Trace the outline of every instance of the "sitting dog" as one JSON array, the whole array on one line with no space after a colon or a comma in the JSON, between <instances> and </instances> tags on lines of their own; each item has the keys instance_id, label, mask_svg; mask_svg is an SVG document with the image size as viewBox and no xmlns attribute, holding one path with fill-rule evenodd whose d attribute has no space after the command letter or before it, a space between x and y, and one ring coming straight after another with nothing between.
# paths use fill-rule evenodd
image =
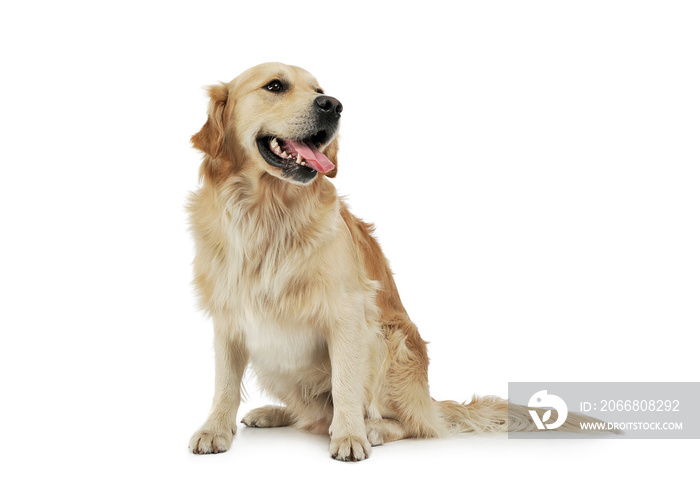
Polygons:
<instances>
[{"instance_id":1,"label":"sitting dog","mask_svg":"<svg viewBox=\"0 0 700 497\"><path fill-rule=\"evenodd\" d=\"M274 427L294 425L313 432L330 434L330 456L346 462L367 459L371 446L409 437L439 437L456 432L488 432L532 429L532 421L523 407L508 409L508 402L497 397L474 398L469 404L431 399L428 386L428 358L426 345L404 309L388 263L372 233L374 228L351 214L330 180L337 174L338 130L343 107L337 99L327 95L315 78L304 69L279 63L266 63L245 71L229 83L209 87L208 120L191 141L205 156L200 169L201 187L191 196L188 208L196 247L193 272L200 305L213 320L215 339L215 394L209 418L190 440L190 449L197 454L223 452L229 448L236 430L242 375L250 363L262 387L284 405L256 408L244 416L241 422L250 427Z\"/></svg>"}]
</instances>

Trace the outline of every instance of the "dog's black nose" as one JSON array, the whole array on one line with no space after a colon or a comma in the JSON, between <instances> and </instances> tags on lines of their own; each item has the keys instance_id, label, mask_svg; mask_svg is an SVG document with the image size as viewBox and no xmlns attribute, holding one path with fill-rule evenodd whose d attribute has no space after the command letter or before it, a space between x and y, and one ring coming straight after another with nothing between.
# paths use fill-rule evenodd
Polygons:
<instances>
[{"instance_id":1,"label":"dog's black nose","mask_svg":"<svg viewBox=\"0 0 700 497\"><path fill-rule=\"evenodd\" d=\"M343 108L342 104L338 100L334 98L329 96L324 95L316 98L315 103L318 109L321 113L339 118Z\"/></svg>"}]
</instances>

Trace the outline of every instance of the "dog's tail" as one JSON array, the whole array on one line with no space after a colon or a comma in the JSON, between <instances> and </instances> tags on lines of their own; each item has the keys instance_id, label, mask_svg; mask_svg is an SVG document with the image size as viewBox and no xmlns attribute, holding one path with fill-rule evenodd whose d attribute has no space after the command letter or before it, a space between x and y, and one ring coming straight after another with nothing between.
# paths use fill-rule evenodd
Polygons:
<instances>
[{"instance_id":1,"label":"dog's tail","mask_svg":"<svg viewBox=\"0 0 700 497\"><path fill-rule=\"evenodd\" d=\"M439 411L452 432L465 433L529 432L539 431L529 411L529 407L510 403L506 400L496 396L485 396L479 397L475 395L469 403L460 403L452 401L438 401ZM594 423L590 426L599 426L600 420L580 414L569 412L564 423L553 431L577 433L604 432L608 431L618 433L618 430L596 429L582 429L582 423ZM535 408L541 420L548 409Z\"/></svg>"}]
</instances>

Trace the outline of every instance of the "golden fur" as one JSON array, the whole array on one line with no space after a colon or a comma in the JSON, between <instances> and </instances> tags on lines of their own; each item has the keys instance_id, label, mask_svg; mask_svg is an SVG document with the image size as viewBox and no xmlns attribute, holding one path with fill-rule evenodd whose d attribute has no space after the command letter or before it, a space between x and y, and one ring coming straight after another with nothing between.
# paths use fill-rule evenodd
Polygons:
<instances>
[{"instance_id":1,"label":"golden fur","mask_svg":"<svg viewBox=\"0 0 700 497\"><path fill-rule=\"evenodd\" d=\"M200 170L202 185L191 197L189 207L191 226L196 244L194 274L200 305L213 319L215 335L216 390L210 417L189 442L195 454L227 451L235 433L242 374L249 363L255 371L262 387L284 405L256 408L241 419L245 425L260 427L295 425L311 431L331 434L330 455L339 460L362 460L370 455L370 446L408 437L436 437L457 432L506 431L508 422L508 402L496 397L474 398L470 404L433 401L428 390L428 358L426 345L404 309L388 264L372 232L374 228L352 215L326 176L320 174L304 186L287 180L279 169L267 164L256 147L256 138L263 133L284 137L297 135L321 90L315 78L301 68L272 62L249 69L229 83L209 87L210 102L207 121L191 142L206 154ZM320 150L337 165L338 141L335 133ZM264 86L273 80L287 81L290 87L282 93L272 93ZM510 423L529 427L527 411Z\"/></svg>"}]
</instances>

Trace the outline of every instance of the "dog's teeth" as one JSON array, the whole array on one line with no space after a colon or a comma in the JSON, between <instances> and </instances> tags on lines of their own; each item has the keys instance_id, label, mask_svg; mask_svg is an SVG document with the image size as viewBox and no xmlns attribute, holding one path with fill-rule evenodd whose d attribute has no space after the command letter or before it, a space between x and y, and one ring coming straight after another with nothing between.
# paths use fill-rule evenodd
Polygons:
<instances>
[{"instance_id":1,"label":"dog's teeth","mask_svg":"<svg viewBox=\"0 0 700 497\"><path fill-rule=\"evenodd\" d=\"M275 138L274 137L271 143L273 148L278 147L277 139Z\"/></svg>"},{"instance_id":2,"label":"dog's teeth","mask_svg":"<svg viewBox=\"0 0 700 497\"><path fill-rule=\"evenodd\" d=\"M306 162L302 161L301 164L302 166L306 166L307 165Z\"/></svg>"},{"instance_id":3,"label":"dog's teeth","mask_svg":"<svg viewBox=\"0 0 700 497\"><path fill-rule=\"evenodd\" d=\"M281 152L281 157L284 158L288 158L288 156L286 152L284 151Z\"/></svg>"},{"instance_id":4,"label":"dog's teeth","mask_svg":"<svg viewBox=\"0 0 700 497\"><path fill-rule=\"evenodd\" d=\"M296 159L296 163L299 164L303 163L302 162L302 158L301 155L298 155Z\"/></svg>"}]
</instances>

